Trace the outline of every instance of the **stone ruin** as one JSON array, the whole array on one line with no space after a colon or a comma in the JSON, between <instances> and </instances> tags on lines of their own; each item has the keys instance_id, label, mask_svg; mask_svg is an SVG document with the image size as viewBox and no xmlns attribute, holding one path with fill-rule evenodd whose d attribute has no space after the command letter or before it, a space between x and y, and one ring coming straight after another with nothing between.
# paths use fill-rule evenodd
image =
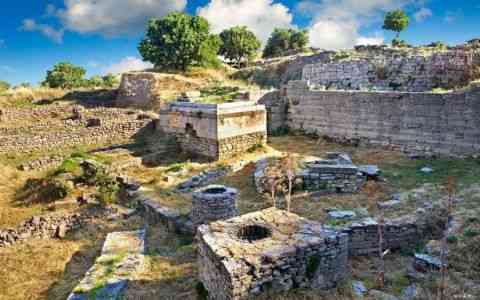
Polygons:
<instances>
[{"instance_id":1,"label":"stone ruin","mask_svg":"<svg viewBox=\"0 0 480 300\"><path fill-rule=\"evenodd\" d=\"M245 299L270 290L277 291L285 291L295 288L309 288L328 289L336 286L347 275L348 235L325 229L321 224L275 208L271 208L233 218L226 221L220 221L198 227L197 235L199 247L198 263L200 279L209 294L209 298L218 300L229 299Z\"/></svg>"},{"instance_id":2,"label":"stone ruin","mask_svg":"<svg viewBox=\"0 0 480 300\"><path fill-rule=\"evenodd\" d=\"M201 224L211 223L209 222L230 218L238 215L238 211L236 203L238 192L236 189L219 185L210 185L194 192L192 196L192 204L191 219L195 227Z\"/></svg>"},{"instance_id":3,"label":"stone ruin","mask_svg":"<svg viewBox=\"0 0 480 300\"><path fill-rule=\"evenodd\" d=\"M224 159L242 153L258 145L266 144L266 114L265 107L254 102L240 102L220 104L205 104L182 102L175 102L160 111L158 129L163 132L174 137L184 152L214 160Z\"/></svg>"},{"instance_id":4,"label":"stone ruin","mask_svg":"<svg viewBox=\"0 0 480 300\"><path fill-rule=\"evenodd\" d=\"M356 193L362 188L366 181L368 176L374 177L378 175L367 171L377 168L374 166L358 166L354 165L349 156L343 153L332 152L327 154L327 159L323 159L316 157L305 157L300 160L299 169L296 173L294 189L298 190L325 194L344 193ZM265 171L268 166L268 159L263 159L258 162L255 174L255 180L257 192L264 193L270 190L270 185Z\"/></svg>"}]
</instances>

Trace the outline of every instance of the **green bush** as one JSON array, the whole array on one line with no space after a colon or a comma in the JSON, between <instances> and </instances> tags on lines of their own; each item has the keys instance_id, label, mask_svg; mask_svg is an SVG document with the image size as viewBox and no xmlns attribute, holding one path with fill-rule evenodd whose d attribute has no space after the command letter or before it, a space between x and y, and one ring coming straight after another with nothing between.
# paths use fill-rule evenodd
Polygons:
<instances>
[{"instance_id":1,"label":"green bush","mask_svg":"<svg viewBox=\"0 0 480 300\"><path fill-rule=\"evenodd\" d=\"M468 238L472 238L480 235L480 230L472 228L466 228L464 232L464 236Z\"/></svg>"},{"instance_id":2,"label":"green bush","mask_svg":"<svg viewBox=\"0 0 480 300\"><path fill-rule=\"evenodd\" d=\"M1 80L0 81L0 92L3 92L9 89L10 88L10 84L8 82Z\"/></svg>"},{"instance_id":3,"label":"green bush","mask_svg":"<svg viewBox=\"0 0 480 300\"><path fill-rule=\"evenodd\" d=\"M309 42L309 36L307 31L305 30L287 29L275 28L273 32L268 40L263 52L263 57L268 58L280 56L284 54L285 52L295 50L304 50Z\"/></svg>"},{"instance_id":4,"label":"green bush","mask_svg":"<svg viewBox=\"0 0 480 300\"><path fill-rule=\"evenodd\" d=\"M77 66L67 62L60 62L53 67L53 69L47 71L47 75L45 81L41 84L53 88L62 88L69 89L74 88L81 87L85 85L85 81L84 76L86 72L84 68Z\"/></svg>"},{"instance_id":5,"label":"green bush","mask_svg":"<svg viewBox=\"0 0 480 300\"><path fill-rule=\"evenodd\" d=\"M220 47L219 39L210 33L210 27L207 20L199 16L193 16L183 13L174 12L161 19L151 19L148 23L145 37L140 43L138 49L144 60L151 62L158 68L169 70L180 70L184 71L191 66L203 66L207 64L212 64L215 59Z\"/></svg>"},{"instance_id":6,"label":"green bush","mask_svg":"<svg viewBox=\"0 0 480 300\"><path fill-rule=\"evenodd\" d=\"M407 48L411 46L404 40L397 38L396 38L392 40L392 45L393 47L402 48Z\"/></svg>"},{"instance_id":7,"label":"green bush","mask_svg":"<svg viewBox=\"0 0 480 300\"><path fill-rule=\"evenodd\" d=\"M111 204L116 202L119 189L119 185L117 181L112 177L104 173L97 174L96 182L97 192L95 196L97 200L100 204L105 205Z\"/></svg>"}]
</instances>

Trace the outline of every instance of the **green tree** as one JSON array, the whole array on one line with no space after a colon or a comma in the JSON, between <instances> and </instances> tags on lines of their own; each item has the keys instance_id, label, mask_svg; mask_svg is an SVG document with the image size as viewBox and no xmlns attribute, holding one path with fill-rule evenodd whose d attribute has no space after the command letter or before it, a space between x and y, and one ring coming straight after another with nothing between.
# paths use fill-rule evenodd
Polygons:
<instances>
[{"instance_id":1,"label":"green tree","mask_svg":"<svg viewBox=\"0 0 480 300\"><path fill-rule=\"evenodd\" d=\"M68 89L71 88L80 87L85 84L84 76L86 72L84 68L77 66L67 62L62 62L55 65L52 70L48 70L47 75L45 80L42 84L52 88L64 88Z\"/></svg>"},{"instance_id":2,"label":"green tree","mask_svg":"<svg viewBox=\"0 0 480 300\"><path fill-rule=\"evenodd\" d=\"M302 50L306 47L309 42L309 38L307 30L284 29L280 28L275 28L267 42L267 44L263 52L263 57L267 58L280 56L287 51L296 50Z\"/></svg>"},{"instance_id":3,"label":"green tree","mask_svg":"<svg viewBox=\"0 0 480 300\"><path fill-rule=\"evenodd\" d=\"M220 49L220 54L227 58L227 59L232 60L239 64L244 60L251 60L256 54L261 47L261 43L258 39L253 32L249 31L246 26L237 26L223 31L220 35L222 41L222 45Z\"/></svg>"},{"instance_id":4,"label":"green tree","mask_svg":"<svg viewBox=\"0 0 480 300\"><path fill-rule=\"evenodd\" d=\"M100 87L104 86L104 81L102 77L98 75L94 75L96 76L92 76L88 81L88 86L91 87Z\"/></svg>"},{"instance_id":5,"label":"green tree","mask_svg":"<svg viewBox=\"0 0 480 300\"><path fill-rule=\"evenodd\" d=\"M206 19L198 16L191 16L187 14L174 12L161 19L151 19L148 23L145 37L140 43L138 49L144 60L149 61L159 68L170 70L181 70L185 71L189 66L198 65L205 65L211 62L218 52L220 46L217 39L210 34L210 27Z\"/></svg>"},{"instance_id":6,"label":"green tree","mask_svg":"<svg viewBox=\"0 0 480 300\"><path fill-rule=\"evenodd\" d=\"M118 86L119 82L119 78L116 76L112 74L108 74L102 77L103 81L103 85L106 87L110 88L114 88L114 87Z\"/></svg>"},{"instance_id":7,"label":"green tree","mask_svg":"<svg viewBox=\"0 0 480 300\"><path fill-rule=\"evenodd\" d=\"M395 11L388 12L385 17L383 28L383 29L392 31L396 32L396 39L398 39L400 35L400 33L408 27L410 20L409 18L404 11L400 10L393 10Z\"/></svg>"},{"instance_id":8,"label":"green tree","mask_svg":"<svg viewBox=\"0 0 480 300\"><path fill-rule=\"evenodd\" d=\"M11 85L7 82L2 80L0 80L0 92L5 91L9 89Z\"/></svg>"}]
</instances>

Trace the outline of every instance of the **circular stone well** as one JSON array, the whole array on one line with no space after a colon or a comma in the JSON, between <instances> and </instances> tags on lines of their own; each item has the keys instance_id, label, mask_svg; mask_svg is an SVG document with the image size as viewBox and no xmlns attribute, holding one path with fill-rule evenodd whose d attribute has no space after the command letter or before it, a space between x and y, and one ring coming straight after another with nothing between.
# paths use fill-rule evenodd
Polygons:
<instances>
[{"instance_id":1,"label":"circular stone well","mask_svg":"<svg viewBox=\"0 0 480 300\"><path fill-rule=\"evenodd\" d=\"M228 219L238 215L238 211L236 203L238 192L236 189L229 187L218 185L211 185L195 191L192 198L193 199L191 217L195 226L212 222L214 221Z\"/></svg>"}]
</instances>

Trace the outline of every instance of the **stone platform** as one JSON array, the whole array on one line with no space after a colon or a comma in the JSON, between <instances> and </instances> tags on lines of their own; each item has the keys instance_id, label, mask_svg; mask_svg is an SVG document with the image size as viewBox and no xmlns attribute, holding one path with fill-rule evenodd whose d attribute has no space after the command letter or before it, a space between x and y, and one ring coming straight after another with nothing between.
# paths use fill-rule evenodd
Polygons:
<instances>
[{"instance_id":1,"label":"stone platform","mask_svg":"<svg viewBox=\"0 0 480 300\"><path fill-rule=\"evenodd\" d=\"M197 230L197 237L199 244L199 252L198 263L200 280L209 293L209 297L216 300L231 299L244 299L270 290L279 291L285 291L294 288L310 288L327 289L336 286L345 276L347 272L348 242L348 235L325 229L321 224L302 218L297 215L273 208L201 226Z\"/></svg>"},{"instance_id":2,"label":"stone platform","mask_svg":"<svg viewBox=\"0 0 480 300\"><path fill-rule=\"evenodd\" d=\"M144 268L145 240L145 230L138 231L109 233L103 246L101 255L96 261L86 274L84 278L77 286L66 300L108 299L110 300L117 299L121 299L121 295L129 280Z\"/></svg>"},{"instance_id":3,"label":"stone platform","mask_svg":"<svg viewBox=\"0 0 480 300\"><path fill-rule=\"evenodd\" d=\"M181 102L172 103L160 111L158 129L170 135L174 136L183 151L215 160L227 158L242 153L255 146L265 144L267 128L266 121L266 111L264 106L251 101L233 102L235 103L213 104L208 104Z\"/></svg>"}]
</instances>

